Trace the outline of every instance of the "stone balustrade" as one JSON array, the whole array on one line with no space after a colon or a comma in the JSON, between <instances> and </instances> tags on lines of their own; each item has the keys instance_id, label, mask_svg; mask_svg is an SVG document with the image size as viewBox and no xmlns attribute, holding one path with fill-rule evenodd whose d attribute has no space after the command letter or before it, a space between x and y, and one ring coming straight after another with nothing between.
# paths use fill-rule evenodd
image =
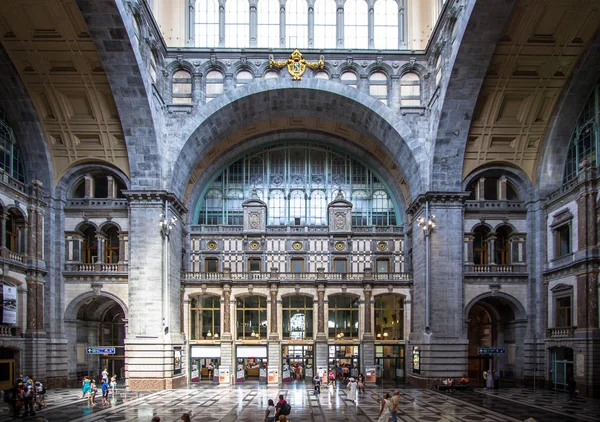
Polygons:
<instances>
[{"instance_id":1,"label":"stone balustrade","mask_svg":"<svg viewBox=\"0 0 600 422\"><path fill-rule=\"evenodd\" d=\"M226 273L218 272L207 273L199 272L182 272L182 280L188 282L213 281L265 281L304 281L359 282L376 280L390 282L403 282L407 283L412 282L412 273L371 273L367 276L363 273L343 273L309 272L300 273L284 272L224 272Z\"/></svg>"},{"instance_id":2,"label":"stone balustrade","mask_svg":"<svg viewBox=\"0 0 600 422\"><path fill-rule=\"evenodd\" d=\"M577 327L576 327L570 326L572 327L564 327L548 328L546 332L546 337L552 339L561 338L572 338L574 337L574 333Z\"/></svg>"}]
</instances>

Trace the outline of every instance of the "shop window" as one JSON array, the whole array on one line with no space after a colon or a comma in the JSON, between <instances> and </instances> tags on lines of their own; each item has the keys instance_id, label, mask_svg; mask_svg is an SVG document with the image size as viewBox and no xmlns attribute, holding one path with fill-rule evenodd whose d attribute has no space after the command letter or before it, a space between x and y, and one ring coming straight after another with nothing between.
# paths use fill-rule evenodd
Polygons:
<instances>
[{"instance_id":1,"label":"shop window","mask_svg":"<svg viewBox=\"0 0 600 422\"><path fill-rule=\"evenodd\" d=\"M172 103L177 104L192 105L192 77L190 73L183 70L179 70L173 74L172 83Z\"/></svg>"},{"instance_id":2,"label":"shop window","mask_svg":"<svg viewBox=\"0 0 600 422\"><path fill-rule=\"evenodd\" d=\"M377 341L398 340L402 340L404 332L404 300L403 296L397 295L383 295L375 297L375 304L374 308L375 314L375 337Z\"/></svg>"},{"instance_id":3,"label":"shop window","mask_svg":"<svg viewBox=\"0 0 600 422\"><path fill-rule=\"evenodd\" d=\"M295 296L285 296L282 301L283 323L283 339L298 340L312 339L313 335L313 299L308 296L295 295Z\"/></svg>"},{"instance_id":4,"label":"shop window","mask_svg":"<svg viewBox=\"0 0 600 422\"><path fill-rule=\"evenodd\" d=\"M190 340L217 340L220 335L220 298L217 296L195 296L190 298Z\"/></svg>"},{"instance_id":5,"label":"shop window","mask_svg":"<svg viewBox=\"0 0 600 422\"><path fill-rule=\"evenodd\" d=\"M246 296L244 297L238 297L236 301L236 324L237 338L241 340L258 340L267 336L267 317L266 298L263 296Z\"/></svg>"},{"instance_id":6,"label":"shop window","mask_svg":"<svg viewBox=\"0 0 600 422\"><path fill-rule=\"evenodd\" d=\"M359 299L355 297L347 295L331 295L328 299L329 316L328 321L328 330L329 338L333 340L352 339L358 338L359 325L358 314L358 305Z\"/></svg>"}]
</instances>

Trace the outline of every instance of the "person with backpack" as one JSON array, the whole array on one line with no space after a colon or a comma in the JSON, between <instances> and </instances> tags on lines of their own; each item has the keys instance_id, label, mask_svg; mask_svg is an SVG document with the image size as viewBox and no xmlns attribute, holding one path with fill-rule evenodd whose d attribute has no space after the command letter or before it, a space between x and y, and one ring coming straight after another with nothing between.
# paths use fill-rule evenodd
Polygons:
<instances>
[{"instance_id":1,"label":"person with backpack","mask_svg":"<svg viewBox=\"0 0 600 422\"><path fill-rule=\"evenodd\" d=\"M291 407L287 401L285 400L283 394L279 395L279 400L276 406L277 413L276 414L276 418L278 419L280 415L288 416L291 412Z\"/></svg>"}]
</instances>

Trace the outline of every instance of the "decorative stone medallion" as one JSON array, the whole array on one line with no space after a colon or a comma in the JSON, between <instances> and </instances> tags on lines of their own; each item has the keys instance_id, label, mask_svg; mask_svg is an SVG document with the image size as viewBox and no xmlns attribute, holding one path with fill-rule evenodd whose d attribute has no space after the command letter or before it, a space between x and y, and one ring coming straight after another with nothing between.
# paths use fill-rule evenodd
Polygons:
<instances>
[{"instance_id":1,"label":"decorative stone medallion","mask_svg":"<svg viewBox=\"0 0 600 422\"><path fill-rule=\"evenodd\" d=\"M216 249L217 245L218 244L214 241L211 241L207 242L207 248L212 250Z\"/></svg>"},{"instance_id":2,"label":"decorative stone medallion","mask_svg":"<svg viewBox=\"0 0 600 422\"><path fill-rule=\"evenodd\" d=\"M302 242L298 241L294 241L296 242L293 242L292 247L294 250L301 250L303 245Z\"/></svg>"},{"instance_id":3,"label":"decorative stone medallion","mask_svg":"<svg viewBox=\"0 0 600 422\"><path fill-rule=\"evenodd\" d=\"M260 246L259 242L257 241L252 241L250 244L250 249L254 250L258 250Z\"/></svg>"},{"instance_id":4,"label":"decorative stone medallion","mask_svg":"<svg viewBox=\"0 0 600 422\"><path fill-rule=\"evenodd\" d=\"M339 251L341 251L345 249L345 243L340 241L335 243L335 249Z\"/></svg>"},{"instance_id":5,"label":"decorative stone medallion","mask_svg":"<svg viewBox=\"0 0 600 422\"><path fill-rule=\"evenodd\" d=\"M385 251L386 250L388 246L386 242L380 241L377 246L378 250L383 251Z\"/></svg>"}]
</instances>

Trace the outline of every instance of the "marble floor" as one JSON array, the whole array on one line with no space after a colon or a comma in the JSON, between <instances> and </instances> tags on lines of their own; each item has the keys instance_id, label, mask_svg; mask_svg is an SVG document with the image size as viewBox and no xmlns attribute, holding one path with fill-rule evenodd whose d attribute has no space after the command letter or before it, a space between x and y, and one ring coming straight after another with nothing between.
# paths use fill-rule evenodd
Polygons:
<instances>
[{"instance_id":1,"label":"marble floor","mask_svg":"<svg viewBox=\"0 0 600 422\"><path fill-rule=\"evenodd\" d=\"M366 394L358 396L353 402L345 389L323 389L320 395L314 396L311 385L295 384L280 386L267 386L249 383L232 387L209 385L201 385L183 389L141 393L119 390L108 406L102 406L99 396L95 406L90 406L86 400L80 399L81 391L74 389L50 390L47 395L48 408L36 413L51 422L87 421L92 422L117 422L150 421L154 415L159 415L162 422L177 422L184 412L191 412L194 422L258 422L263 421L268 399L283 394L292 405L291 422L369 422L376 421L382 394L390 389L367 388ZM570 403L565 393L542 390L514 389L488 390L476 389L472 392L457 392L449 393L416 389L400 389L399 421L430 421L481 422L522 421L531 418L541 421L600 421L600 400L580 398ZM13 420L8 411L7 404L0 407L0 422ZM23 420L35 421L35 417L27 416Z\"/></svg>"}]
</instances>

